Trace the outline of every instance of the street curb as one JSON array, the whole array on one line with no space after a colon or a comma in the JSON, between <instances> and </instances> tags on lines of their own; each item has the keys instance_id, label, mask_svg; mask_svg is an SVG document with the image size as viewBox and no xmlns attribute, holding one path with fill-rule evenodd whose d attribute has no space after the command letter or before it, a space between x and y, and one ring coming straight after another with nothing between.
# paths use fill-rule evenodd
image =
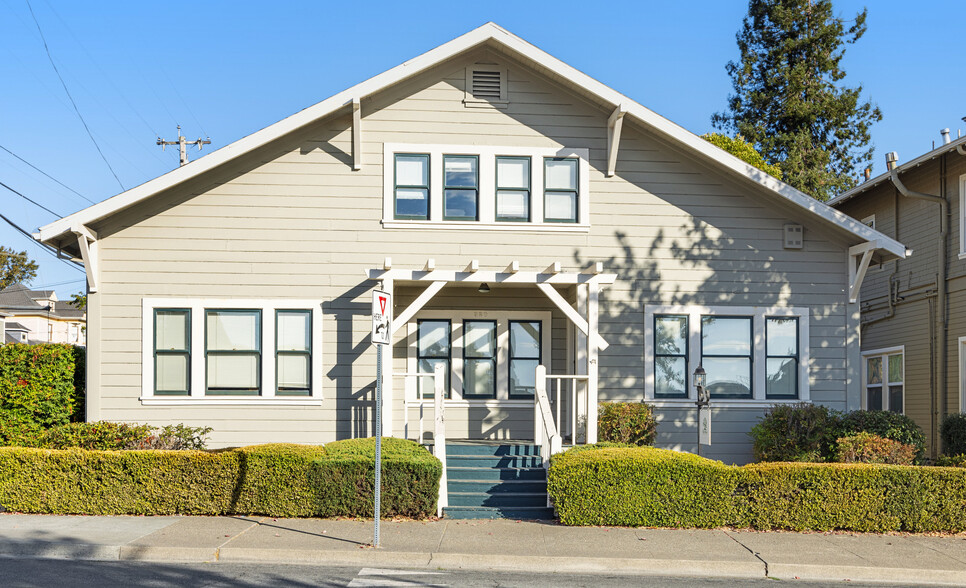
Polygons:
<instances>
[{"instance_id":1,"label":"street curb","mask_svg":"<svg viewBox=\"0 0 966 588\"><path fill-rule=\"evenodd\" d=\"M870 567L862 566L837 566L814 564L768 564L768 576L786 580L796 579L810 581L841 581L845 580L858 581L887 582L915 585L923 584L966 585L966 571L913 568Z\"/></svg>"},{"instance_id":2,"label":"street curb","mask_svg":"<svg viewBox=\"0 0 966 588\"><path fill-rule=\"evenodd\" d=\"M117 560L157 562L163 561L185 563L211 562L218 559L218 548L158 546L142 545L125 545L120 547Z\"/></svg>"}]
</instances>

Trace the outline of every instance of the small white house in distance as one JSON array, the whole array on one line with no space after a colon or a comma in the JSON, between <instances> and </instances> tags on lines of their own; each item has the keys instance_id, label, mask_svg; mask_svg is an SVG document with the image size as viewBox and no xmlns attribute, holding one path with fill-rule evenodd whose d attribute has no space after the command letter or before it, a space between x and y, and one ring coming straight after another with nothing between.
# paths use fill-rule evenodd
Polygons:
<instances>
[{"instance_id":1,"label":"small white house in distance","mask_svg":"<svg viewBox=\"0 0 966 588\"><path fill-rule=\"evenodd\" d=\"M33 290L21 283L13 283L0 291L0 311L8 315L5 327L0 331L4 336L3 342L30 343L64 343L85 346L85 311L73 305L72 301L60 301L54 290Z\"/></svg>"},{"instance_id":2,"label":"small white house in distance","mask_svg":"<svg viewBox=\"0 0 966 588\"><path fill-rule=\"evenodd\" d=\"M318 443L374 435L376 352L370 342L372 290L393 293L393 342L384 356L383 434L430 441L432 427L432 384L409 375L443 366L447 438L535 440L553 428L564 444L596 440L597 401L645 401L657 409L659 447L696 450L694 370L705 369L713 414L712 444L701 453L732 463L751 460L749 430L771 404L807 401L843 410L862 406L858 294L871 250L882 260L905 257L904 245L759 171L494 24L488 24L402 64L189 164L40 229L39 240L85 262L88 281L88 419L211 426L214 447L274 442ZM534 408L545 383L549 411ZM552 377L536 381L540 364Z\"/></svg>"}]
</instances>

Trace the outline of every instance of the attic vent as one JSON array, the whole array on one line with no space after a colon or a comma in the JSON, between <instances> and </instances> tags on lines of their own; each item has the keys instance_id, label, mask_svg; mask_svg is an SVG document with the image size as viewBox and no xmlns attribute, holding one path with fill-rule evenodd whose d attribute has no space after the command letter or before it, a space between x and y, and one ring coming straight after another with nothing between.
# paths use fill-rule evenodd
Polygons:
<instances>
[{"instance_id":1,"label":"attic vent","mask_svg":"<svg viewBox=\"0 0 966 588\"><path fill-rule=\"evenodd\" d=\"M783 225L784 242L783 245L785 249L802 249L804 242L804 230L802 225L793 223Z\"/></svg>"},{"instance_id":2,"label":"attic vent","mask_svg":"<svg viewBox=\"0 0 966 588\"><path fill-rule=\"evenodd\" d=\"M464 100L464 104L469 107L485 106L489 107L506 108L508 102L507 93L507 71L505 67L491 64L476 64L466 69L466 90Z\"/></svg>"},{"instance_id":3,"label":"attic vent","mask_svg":"<svg viewBox=\"0 0 966 588\"><path fill-rule=\"evenodd\" d=\"M473 97L478 99L497 100L501 99L501 88L502 72L498 71L475 70L475 68L472 72L472 78L471 85Z\"/></svg>"}]
</instances>

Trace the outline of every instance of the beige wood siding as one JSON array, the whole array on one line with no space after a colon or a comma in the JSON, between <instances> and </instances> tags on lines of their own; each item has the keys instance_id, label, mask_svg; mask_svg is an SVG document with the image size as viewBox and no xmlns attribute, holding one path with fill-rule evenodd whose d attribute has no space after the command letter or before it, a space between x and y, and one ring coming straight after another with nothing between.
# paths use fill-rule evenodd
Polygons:
<instances>
[{"instance_id":1,"label":"beige wood siding","mask_svg":"<svg viewBox=\"0 0 966 588\"><path fill-rule=\"evenodd\" d=\"M145 206L95 227L101 238L101 283L90 318L98 321L100 373L92 376L100 395L91 412L98 419L214 426L214 446L274 441L319 442L371 433L375 354L369 344L369 292L374 285L362 273L391 255L394 267L422 267L431 256L439 268L459 268L476 258L484 268L498 269L517 259L522 269L543 269L556 260L571 270L599 260L619 281L602 292L599 329L611 347L600 355L601 399L640 400L643 396L643 305L678 304L810 307L811 398L837 409L846 409L847 354L846 243L807 222L804 250L782 250L782 224L801 220L801 213L779 206L752 184L736 184L633 124L625 124L615 178L605 176L607 112L499 55L475 55L450 63L363 103L363 170L350 171L350 116L334 116L191 184L159 196ZM148 407L140 405L140 299L150 297L324 299L325 399L321 407L198 406ZM384 142L586 148L590 150L591 229L584 233L385 229L380 224L383 205L383 146ZM508 63L510 100L507 110L463 107L464 67L479 59ZM552 305L533 287L510 291L495 288L491 294L454 298L444 289L431 308L483 307L553 309ZM750 442L745 434L761 413L757 409L724 411L713 455L738 461L750 459ZM662 444L685 447L695 433L690 419L671 428L668 423L685 411L667 411L662 417ZM566 320L554 310L553 330L554 370L565 371ZM485 418L508 418L512 434L532 432L530 416L495 414ZM396 311L416 294L400 289ZM393 351L397 368L406 351L399 342ZM401 392L395 393L393 409L399 424Z\"/></svg>"}]
</instances>

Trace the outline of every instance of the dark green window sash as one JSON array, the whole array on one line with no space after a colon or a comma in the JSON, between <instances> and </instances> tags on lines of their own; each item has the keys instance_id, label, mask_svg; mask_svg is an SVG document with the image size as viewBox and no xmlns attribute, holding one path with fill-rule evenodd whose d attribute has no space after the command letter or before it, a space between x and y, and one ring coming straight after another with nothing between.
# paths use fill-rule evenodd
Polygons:
<instances>
[{"instance_id":1,"label":"dark green window sash","mask_svg":"<svg viewBox=\"0 0 966 588\"><path fill-rule=\"evenodd\" d=\"M579 190L580 182L580 165L579 160L571 157L566 158L554 157L544 157L543 175L544 183L544 222L553 223L575 223L579 222L580 206ZM575 190L546 189L547 167L547 163L553 161L569 161L576 161L575 170ZM552 194L572 194L574 201L574 214L573 218L555 218L547 216L547 206L548 196Z\"/></svg>"},{"instance_id":2,"label":"dark green window sash","mask_svg":"<svg viewBox=\"0 0 966 588\"><path fill-rule=\"evenodd\" d=\"M275 339L276 355L275 360L276 396L310 396L312 384L312 349L313 317L311 310L295 309L277 309L275 319ZM279 350L278 323L278 316L285 314L307 314L307 331L306 338L307 350ZM306 356L307 374L307 388L282 388L279 384L279 358L286 356L300 356Z\"/></svg>"},{"instance_id":3,"label":"dark green window sash","mask_svg":"<svg viewBox=\"0 0 966 588\"><path fill-rule=\"evenodd\" d=\"M799 384L800 355L801 340L800 342L799 317L771 316L773 317L765 317L765 348L766 392L766 399L798 399L800 395ZM794 380L794 396L790 397L786 395L773 395L768 393L767 368L769 359L794 359L796 368L796 376ZM796 352L794 355L772 355L768 354L768 328L769 322L774 319L795 320L795 330Z\"/></svg>"},{"instance_id":4,"label":"dark green window sash","mask_svg":"<svg viewBox=\"0 0 966 588\"><path fill-rule=\"evenodd\" d=\"M497 333L497 322L494 320L463 320L463 398L496 398L497 365L498 342ZM493 378L493 388L491 392L487 394L475 394L467 392L467 364L476 361L488 361L491 363ZM493 349L491 355L487 356L483 355L467 355L466 337L467 331L466 325L475 323L490 325Z\"/></svg>"},{"instance_id":5,"label":"dark green window sash","mask_svg":"<svg viewBox=\"0 0 966 588\"><path fill-rule=\"evenodd\" d=\"M701 339L702 343L701 352L701 365L705 365L704 358L723 359L747 359L749 362L749 377L748 394L712 394L711 399L754 399L754 393L755 366L754 357L755 353L754 344L754 317L745 315L701 315ZM705 353L703 346L704 338L704 318L723 319L744 319L748 321L749 337L749 349L748 354L744 355L738 354L713 354Z\"/></svg>"},{"instance_id":6,"label":"dark green window sash","mask_svg":"<svg viewBox=\"0 0 966 588\"><path fill-rule=\"evenodd\" d=\"M431 212L431 159L429 154L413 153L395 153L393 156L394 188L393 195L393 206L394 218L398 220L429 220ZM397 161L400 156L407 157L417 157L425 159L427 181L425 185L410 185L398 184ZM397 194L400 189L426 190L426 215L407 215L398 213L398 201Z\"/></svg>"},{"instance_id":7,"label":"dark green window sash","mask_svg":"<svg viewBox=\"0 0 966 588\"><path fill-rule=\"evenodd\" d=\"M513 365L515 361L532 361L536 360L538 365L542 364L542 342L543 336L542 321L536 320L510 320L508 323L508 377L507 381L508 385L508 399L532 399L534 394L523 393L514 395L512 383ZM513 344L512 330L513 324L529 323L536 324L538 333L537 342L538 353L536 358L530 357L517 357Z\"/></svg>"},{"instance_id":8,"label":"dark green window sash","mask_svg":"<svg viewBox=\"0 0 966 588\"><path fill-rule=\"evenodd\" d=\"M191 360L190 356L191 340L191 311L187 308L154 308L153 313L153 345L154 377L153 387L155 396L190 396L191 380ZM159 313L177 313L185 315L185 349L157 349L157 319ZM184 356L186 365L186 388L182 390L163 390L158 388L158 357L167 355L172 356Z\"/></svg>"},{"instance_id":9,"label":"dark green window sash","mask_svg":"<svg viewBox=\"0 0 966 588\"><path fill-rule=\"evenodd\" d=\"M206 363L205 386L206 395L219 396L229 395L248 396L257 396L261 394L262 379L261 358L262 309L205 309L205 359ZM256 318L256 348L252 350L208 350L208 327L207 322L208 315L215 314L254 314ZM209 368L209 357L231 356L232 355L255 357L256 375L256 385L252 388L212 388L208 386L207 372Z\"/></svg>"},{"instance_id":10,"label":"dark green window sash","mask_svg":"<svg viewBox=\"0 0 966 588\"><path fill-rule=\"evenodd\" d=\"M475 155L464 155L451 154L443 156L443 220L450 221L477 221L479 218L479 156ZM451 158L473 159L476 160L474 183L472 186L464 185L451 185L446 182L446 161ZM466 216L446 215L446 195L447 191L471 192L474 196L476 205L475 204L476 216Z\"/></svg>"},{"instance_id":11,"label":"dark green window sash","mask_svg":"<svg viewBox=\"0 0 966 588\"><path fill-rule=\"evenodd\" d=\"M443 360L446 366L444 387L445 393L445 398L449 399L451 395L452 348L452 324L450 320L446 319L425 319L417 321L417 338L416 345L417 367L417 373L419 369L420 360ZM444 355L423 355L420 340L421 330L421 325L425 323L445 323L448 339L447 353ZM433 381L427 378L417 377L417 394L420 386L424 386ZM425 392L421 395L425 398L430 398L434 396L434 391Z\"/></svg>"},{"instance_id":12,"label":"dark green window sash","mask_svg":"<svg viewBox=\"0 0 966 588\"><path fill-rule=\"evenodd\" d=\"M655 398L660 398L664 399L673 398L688 398L688 394L690 377L689 373L690 319L688 315L672 314L654 314L653 334L654 364L653 368L655 380L655 387L654 394ZM684 359L684 390L682 394L658 394L656 388L656 383L658 371L658 362L662 358ZM663 318L683 318L685 322L684 352L675 354L669 353L661 353L657 344L657 327L658 321Z\"/></svg>"},{"instance_id":13,"label":"dark green window sash","mask_svg":"<svg viewBox=\"0 0 966 588\"><path fill-rule=\"evenodd\" d=\"M531 187L532 162L530 157L526 156L497 156L496 161L495 172L496 176L495 217L496 222L530 222L531 212L532 208L531 203L532 192ZM501 160L521 160L527 162L526 187L513 187L501 186L499 175L499 164ZM500 216L499 211L500 195L501 191L518 192L526 192L526 215L521 217Z\"/></svg>"}]
</instances>

